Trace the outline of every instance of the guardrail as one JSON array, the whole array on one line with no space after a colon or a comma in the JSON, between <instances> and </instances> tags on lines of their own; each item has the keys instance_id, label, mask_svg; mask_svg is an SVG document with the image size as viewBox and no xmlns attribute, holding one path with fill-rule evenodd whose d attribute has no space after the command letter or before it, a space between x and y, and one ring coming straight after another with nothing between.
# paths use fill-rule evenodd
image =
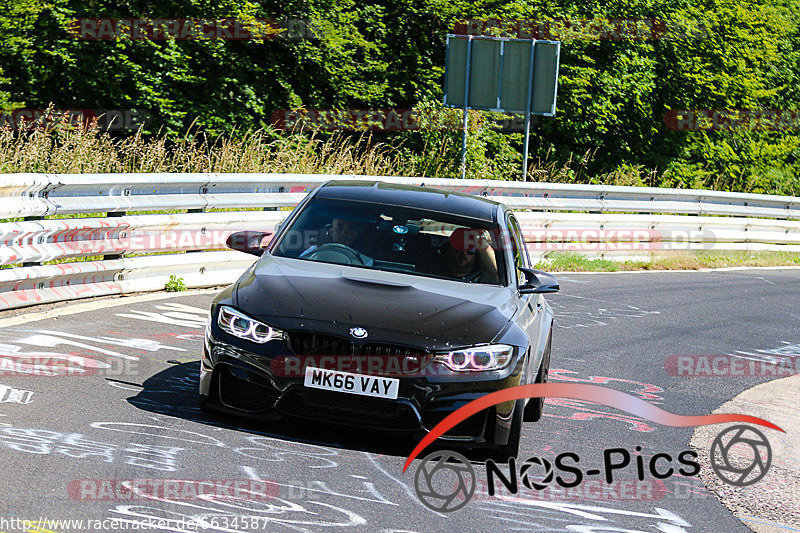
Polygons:
<instances>
[{"instance_id":1,"label":"guardrail","mask_svg":"<svg viewBox=\"0 0 800 533\"><path fill-rule=\"evenodd\" d=\"M74 175L18 174L0 175L0 219L24 219L0 223L0 266L23 265L0 269L0 309L93 296L162 289L170 275L181 276L188 287L214 286L231 282L253 261L253 256L225 250L224 241L231 232L243 229L272 231L288 212L308 191L330 179L355 180L377 180L481 195L502 202L519 211L518 216L533 256L537 258L552 250L574 250L596 256L637 257L656 250L730 249L800 251L800 198L697 190L429 178L276 174L80 174ZM88 213L107 215L88 218L44 218ZM152 210L187 211L173 214L127 214ZM262 211L207 212L214 209L255 209ZM74 260L102 255L104 260Z\"/></svg>"}]
</instances>

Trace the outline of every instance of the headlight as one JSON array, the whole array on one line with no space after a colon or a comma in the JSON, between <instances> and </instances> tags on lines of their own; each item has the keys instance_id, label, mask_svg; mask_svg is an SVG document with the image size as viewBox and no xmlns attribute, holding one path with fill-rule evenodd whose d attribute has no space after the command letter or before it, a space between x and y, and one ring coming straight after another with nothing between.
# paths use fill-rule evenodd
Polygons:
<instances>
[{"instance_id":1,"label":"headlight","mask_svg":"<svg viewBox=\"0 0 800 533\"><path fill-rule=\"evenodd\" d=\"M231 307L221 306L218 316L218 324L222 330L230 334L256 343L263 344L273 340L285 340L286 336L284 332L247 316Z\"/></svg>"},{"instance_id":2,"label":"headlight","mask_svg":"<svg viewBox=\"0 0 800 533\"><path fill-rule=\"evenodd\" d=\"M446 366L453 371L461 372L490 371L505 368L511 360L514 352L514 347L507 345L493 345L481 346L436 354L434 360Z\"/></svg>"}]
</instances>

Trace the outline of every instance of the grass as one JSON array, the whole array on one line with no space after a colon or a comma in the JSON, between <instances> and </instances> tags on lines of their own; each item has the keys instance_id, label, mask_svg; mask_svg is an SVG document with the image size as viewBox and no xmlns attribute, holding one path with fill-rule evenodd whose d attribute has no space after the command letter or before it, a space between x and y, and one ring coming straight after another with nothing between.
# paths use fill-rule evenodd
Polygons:
<instances>
[{"instance_id":1,"label":"grass","mask_svg":"<svg viewBox=\"0 0 800 533\"><path fill-rule=\"evenodd\" d=\"M577 253L560 252L551 254L551 255L537 263L535 269L554 271L574 271L578 272L587 271L593 271L612 272L620 270L620 263L609 260L588 258Z\"/></svg>"},{"instance_id":2,"label":"grass","mask_svg":"<svg viewBox=\"0 0 800 533\"><path fill-rule=\"evenodd\" d=\"M177 141L161 136L145 137L139 134L127 137L116 138L93 129L62 129L21 133L8 130L0 130L0 173L28 172L37 173L108 173L201 172L280 173L382 175L413 175L417 169L405 158L400 148L377 142L368 134L353 136L335 134L322 137L314 133L306 135L283 135L273 130L244 131L226 138L211 140L204 135L190 132Z\"/></svg>"},{"instance_id":3,"label":"grass","mask_svg":"<svg viewBox=\"0 0 800 533\"><path fill-rule=\"evenodd\" d=\"M607 272L649 270L694 270L706 268L745 267L800 266L800 254L791 252L771 251L752 252L748 251L699 251L697 252L678 252L656 255L647 260L616 261L611 259L589 258L575 252L555 252L536 264L536 269L561 272Z\"/></svg>"},{"instance_id":4,"label":"grass","mask_svg":"<svg viewBox=\"0 0 800 533\"><path fill-rule=\"evenodd\" d=\"M460 161L453 157L455 137L451 135L433 136L413 151L405 146L406 139L378 142L370 132L356 133L307 131L285 132L269 128L263 130L235 132L225 137L212 139L191 128L181 139L169 138L163 134L147 136L140 133L118 138L95 128L51 128L27 132L0 130L0 173L187 173L191 172L240 173L279 173L450 177L459 175ZM653 185L656 171L647 171L641 166L628 166L606 174L588 176L588 166L594 155L592 150L563 162L552 161L552 149L543 157L531 161L528 174L532 180L555 182L584 182L629 185ZM476 161L469 165L470 177L486 178L488 170Z\"/></svg>"},{"instance_id":5,"label":"grass","mask_svg":"<svg viewBox=\"0 0 800 533\"><path fill-rule=\"evenodd\" d=\"M92 256L70 257L66 257L47 261L40 263L43 265L54 265L67 263L99 261L104 259L104 255L90 255Z\"/></svg>"}]
</instances>

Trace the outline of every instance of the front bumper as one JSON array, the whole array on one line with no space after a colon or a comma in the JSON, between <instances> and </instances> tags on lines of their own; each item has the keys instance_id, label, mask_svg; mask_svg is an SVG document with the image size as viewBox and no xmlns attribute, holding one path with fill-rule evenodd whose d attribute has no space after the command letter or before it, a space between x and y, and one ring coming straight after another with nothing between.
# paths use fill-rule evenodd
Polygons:
<instances>
[{"instance_id":1,"label":"front bumper","mask_svg":"<svg viewBox=\"0 0 800 533\"><path fill-rule=\"evenodd\" d=\"M488 393L519 385L525 358L517 356L508 367L500 371L464 375L445 371L430 375L399 376L398 398L393 400L308 388L303 385L303 372L296 372L286 375L275 362L293 354L289 344L283 341L274 341L258 347L261 353L255 353L244 347L250 343L235 338L216 328L207 330L201 365L200 392L208 408L232 414L270 421L287 416L314 421L367 429L404 432L421 437L452 412L469 402ZM515 402L507 402L478 413L447 432L441 439L455 443L462 442L470 445L501 446L507 443Z\"/></svg>"}]
</instances>

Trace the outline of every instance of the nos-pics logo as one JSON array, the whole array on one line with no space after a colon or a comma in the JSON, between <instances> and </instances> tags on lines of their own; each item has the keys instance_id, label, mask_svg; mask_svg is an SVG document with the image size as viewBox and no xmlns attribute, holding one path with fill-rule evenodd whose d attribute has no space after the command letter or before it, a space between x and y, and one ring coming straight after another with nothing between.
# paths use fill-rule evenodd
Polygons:
<instances>
[{"instance_id":1,"label":"nos-pics logo","mask_svg":"<svg viewBox=\"0 0 800 533\"><path fill-rule=\"evenodd\" d=\"M688 450L673 457L665 453L656 453L646 459L621 447L603 450L602 469L582 469L578 455L571 452L560 453L553 463L542 457L531 457L518 466L515 458L509 460L508 476L490 459L486 463L486 484L490 496L494 495L497 480L512 494L517 494L519 481L530 490L542 490L554 483L564 488L575 487L593 476L601 477L609 484L613 483L615 471L635 467L639 481L649 475L657 479L665 479L676 474L688 477L699 475L700 469L696 452ZM622 392L593 385L548 383L526 385L492 393L467 404L448 416L423 439L407 459L403 471L434 440L468 417L492 405L527 397L554 396L589 400L612 406L665 425L684 427L730 422L745 422L760 425L783 432L781 428L762 419L746 415L728 414L697 416L675 415ZM477 475L471 462L461 454L447 450L432 452L422 459L415 472L414 487L420 501L434 511L446 513L459 510L472 499L476 491ZM754 427L740 424L726 428L717 435L712 444L709 455L711 467L720 480L734 486L749 486L761 480L769 470L772 460L772 450L766 436Z\"/></svg>"}]
</instances>

